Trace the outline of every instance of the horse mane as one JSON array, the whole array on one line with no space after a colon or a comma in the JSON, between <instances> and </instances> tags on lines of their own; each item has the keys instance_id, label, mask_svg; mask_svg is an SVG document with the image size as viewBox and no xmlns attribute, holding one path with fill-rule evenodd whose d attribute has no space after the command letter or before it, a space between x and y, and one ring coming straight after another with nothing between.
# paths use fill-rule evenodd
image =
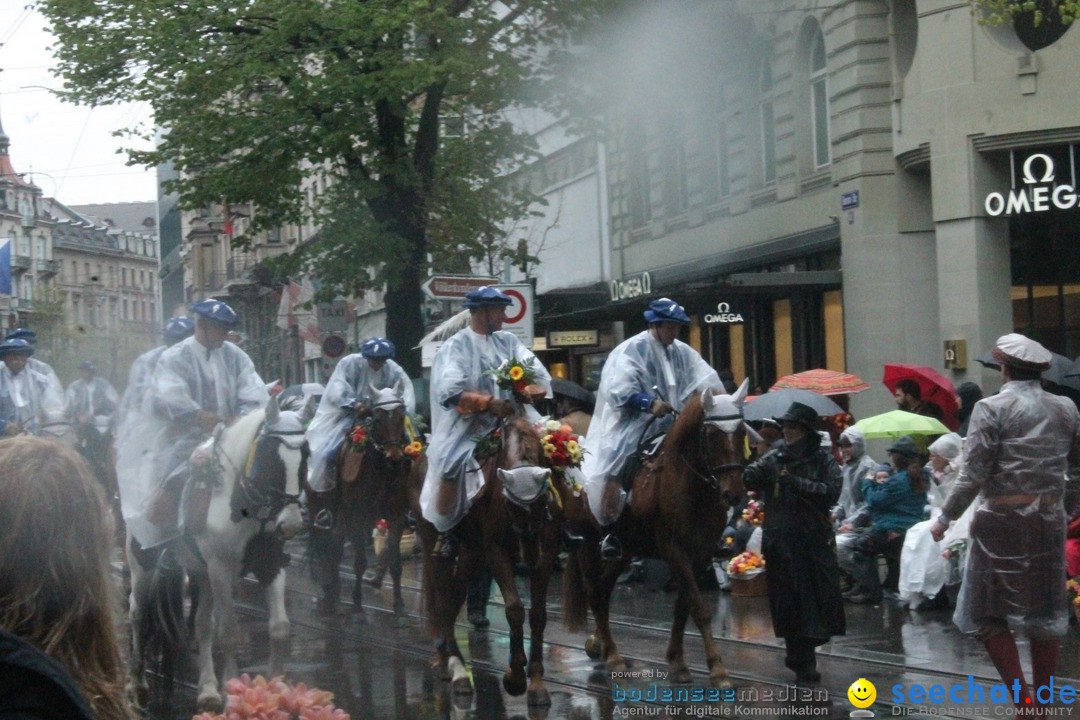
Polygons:
<instances>
[{"instance_id":1,"label":"horse mane","mask_svg":"<svg viewBox=\"0 0 1080 720\"><path fill-rule=\"evenodd\" d=\"M695 392L687 402L672 425L667 434L666 441L671 447L680 447L690 438L694 438L704 419L704 415L700 393Z\"/></svg>"},{"instance_id":2,"label":"horse mane","mask_svg":"<svg viewBox=\"0 0 1080 720\"><path fill-rule=\"evenodd\" d=\"M232 462L234 467L243 468L246 458L251 446L258 434L265 419L265 407L248 413L237 420L235 424L225 429L219 439L219 443L226 454Z\"/></svg>"}]
</instances>

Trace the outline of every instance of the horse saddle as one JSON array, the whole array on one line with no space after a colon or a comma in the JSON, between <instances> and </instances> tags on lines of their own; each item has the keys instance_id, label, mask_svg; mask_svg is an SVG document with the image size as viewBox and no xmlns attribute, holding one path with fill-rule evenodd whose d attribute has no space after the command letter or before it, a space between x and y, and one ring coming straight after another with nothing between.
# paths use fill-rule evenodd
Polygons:
<instances>
[{"instance_id":1,"label":"horse saddle","mask_svg":"<svg viewBox=\"0 0 1080 720\"><path fill-rule=\"evenodd\" d=\"M628 457L618 477L623 490L628 492L632 489L635 479L644 463L656 455L667 433L662 433L643 440L636 453Z\"/></svg>"},{"instance_id":2,"label":"horse saddle","mask_svg":"<svg viewBox=\"0 0 1080 720\"><path fill-rule=\"evenodd\" d=\"M636 517L642 518L650 516L655 511L658 480L657 461L660 446L666 434L661 434L644 441L637 455L633 456L634 462L633 474L629 475L622 474L623 487L629 492L628 501L632 514Z\"/></svg>"}]
</instances>

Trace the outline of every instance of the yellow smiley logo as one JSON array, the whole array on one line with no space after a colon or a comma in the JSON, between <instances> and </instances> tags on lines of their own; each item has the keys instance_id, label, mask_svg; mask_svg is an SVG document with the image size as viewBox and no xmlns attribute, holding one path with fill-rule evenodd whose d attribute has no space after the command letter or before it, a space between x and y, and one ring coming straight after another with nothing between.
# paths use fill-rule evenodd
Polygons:
<instances>
[{"instance_id":1,"label":"yellow smiley logo","mask_svg":"<svg viewBox=\"0 0 1080 720\"><path fill-rule=\"evenodd\" d=\"M859 678L849 687L847 695L852 705L858 708L866 708L872 704L876 698L876 689L874 685L864 678Z\"/></svg>"}]
</instances>

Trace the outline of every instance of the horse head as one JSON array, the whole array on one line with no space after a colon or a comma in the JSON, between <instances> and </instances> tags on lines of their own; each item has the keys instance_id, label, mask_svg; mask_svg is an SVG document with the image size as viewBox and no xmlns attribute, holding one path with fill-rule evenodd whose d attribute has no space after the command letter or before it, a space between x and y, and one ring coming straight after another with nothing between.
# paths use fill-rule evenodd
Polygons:
<instances>
[{"instance_id":1,"label":"horse head","mask_svg":"<svg viewBox=\"0 0 1080 720\"><path fill-rule=\"evenodd\" d=\"M59 440L73 446L77 443L76 433L63 408L46 408L43 412L41 427L42 436Z\"/></svg>"},{"instance_id":2,"label":"horse head","mask_svg":"<svg viewBox=\"0 0 1080 720\"><path fill-rule=\"evenodd\" d=\"M299 507L301 480L306 474L309 450L303 431L315 408L314 397L309 398L301 410L281 410L276 397L272 397L266 407L261 427L252 442L254 446L243 466L241 483L248 512L279 536L285 538L292 537L302 530L303 523Z\"/></svg>"},{"instance_id":3,"label":"horse head","mask_svg":"<svg viewBox=\"0 0 1080 720\"><path fill-rule=\"evenodd\" d=\"M386 460L393 463L401 461L403 457L403 442L405 435L405 422L404 385L400 380L393 387L379 389L369 384L372 418L370 433L375 448L382 453Z\"/></svg>"},{"instance_id":4,"label":"horse head","mask_svg":"<svg viewBox=\"0 0 1080 720\"><path fill-rule=\"evenodd\" d=\"M746 457L744 450L748 427L743 419L741 406L746 397L749 381L747 377L734 394L730 395L706 388L701 394L702 421L701 430L701 449L704 473L710 480L716 483L725 501L732 505L740 501L745 491L742 475Z\"/></svg>"},{"instance_id":5,"label":"horse head","mask_svg":"<svg viewBox=\"0 0 1080 720\"><path fill-rule=\"evenodd\" d=\"M507 419L502 430L502 448L498 458L497 474L501 482L503 495L506 501L511 526L520 533L536 533L548 516L546 502L536 502L546 496L545 492L549 485L550 469L541 467L543 456L539 433L530 421L520 416L513 416Z\"/></svg>"}]
</instances>

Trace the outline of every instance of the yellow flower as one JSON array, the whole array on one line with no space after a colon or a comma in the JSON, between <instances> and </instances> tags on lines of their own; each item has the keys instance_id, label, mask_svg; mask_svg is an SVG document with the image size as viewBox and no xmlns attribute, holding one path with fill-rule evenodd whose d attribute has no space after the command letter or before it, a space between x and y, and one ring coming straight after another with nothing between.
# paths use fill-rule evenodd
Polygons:
<instances>
[{"instance_id":1,"label":"yellow flower","mask_svg":"<svg viewBox=\"0 0 1080 720\"><path fill-rule=\"evenodd\" d=\"M543 448L546 457L550 458L554 454L556 450L556 446L551 444L545 444Z\"/></svg>"},{"instance_id":2,"label":"yellow flower","mask_svg":"<svg viewBox=\"0 0 1080 720\"><path fill-rule=\"evenodd\" d=\"M509 371L509 375L511 379L516 381L521 379L524 375L524 370L519 366L512 366Z\"/></svg>"},{"instance_id":3,"label":"yellow flower","mask_svg":"<svg viewBox=\"0 0 1080 720\"><path fill-rule=\"evenodd\" d=\"M565 442L565 446L568 451L573 454L580 450L580 446L578 442L573 440Z\"/></svg>"}]
</instances>

